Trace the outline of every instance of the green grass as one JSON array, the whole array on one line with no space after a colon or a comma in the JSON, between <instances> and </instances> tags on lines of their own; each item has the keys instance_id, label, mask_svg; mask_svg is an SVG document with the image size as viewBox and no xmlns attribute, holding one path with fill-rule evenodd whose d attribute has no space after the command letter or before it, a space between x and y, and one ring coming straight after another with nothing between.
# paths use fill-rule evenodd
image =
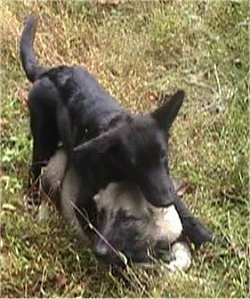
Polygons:
<instances>
[{"instance_id":1,"label":"green grass","mask_svg":"<svg viewBox=\"0 0 250 299\"><path fill-rule=\"evenodd\" d=\"M247 1L191 1L127 2L111 5L109 0L101 3L73 1L15 1L5 0L0 3L1 21L1 176L2 203L1 216L1 297L79 297L247 297L249 293L249 246L248 242L249 208L249 57L248 49L249 43L249 5ZM197 214L216 234L224 236L233 244L226 249L212 244L195 253L192 267L186 275L171 275L158 266L152 270L129 269L124 274L127 278L127 282L98 263L88 247L75 239L70 228L65 227L52 207L49 221L38 221L36 210L27 210L23 198L31 156L31 140L29 128L29 117L26 101L29 84L21 68L18 52L18 43L24 18L29 13L39 13L40 19L35 47L41 63L49 65L78 63L84 65L99 78L103 85L126 107L135 112L144 112L152 110L160 104L160 95L172 92L179 88L184 89L187 95L184 106L173 129L170 144L171 170L174 175L188 179L194 190L184 198Z\"/></svg>"}]
</instances>

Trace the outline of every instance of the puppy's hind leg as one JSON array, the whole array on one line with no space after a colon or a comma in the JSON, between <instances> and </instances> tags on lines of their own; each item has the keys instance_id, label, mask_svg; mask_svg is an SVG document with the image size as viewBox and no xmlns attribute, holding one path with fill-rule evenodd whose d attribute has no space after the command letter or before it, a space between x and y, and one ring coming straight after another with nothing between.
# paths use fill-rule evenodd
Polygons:
<instances>
[{"instance_id":1,"label":"puppy's hind leg","mask_svg":"<svg viewBox=\"0 0 250 299\"><path fill-rule=\"evenodd\" d=\"M43 167L47 165L49 159L54 153L57 146L57 142L54 138L58 132L52 127L44 126L42 130L38 130L38 126L33 125L33 131L41 132L39 134L37 133L33 140L33 145L32 164L30 168L29 181L28 185L29 187L29 192L28 196L29 200L29 203L36 204L40 203L39 195L40 179L41 172ZM47 142L49 139L51 142Z\"/></svg>"},{"instance_id":2,"label":"puppy's hind leg","mask_svg":"<svg viewBox=\"0 0 250 299\"><path fill-rule=\"evenodd\" d=\"M38 193L39 189L39 180L41 172L42 167L46 165L50 157L53 155L57 148L58 140L58 133L56 121L55 111L46 105L46 101L43 96L45 92L43 92L39 89L34 89L36 90L31 91L29 98L29 105L31 117L31 122L30 122L33 139L33 146L32 163L30 171L29 186L29 192L28 196L29 200L29 203L39 203L39 197Z\"/></svg>"}]
</instances>

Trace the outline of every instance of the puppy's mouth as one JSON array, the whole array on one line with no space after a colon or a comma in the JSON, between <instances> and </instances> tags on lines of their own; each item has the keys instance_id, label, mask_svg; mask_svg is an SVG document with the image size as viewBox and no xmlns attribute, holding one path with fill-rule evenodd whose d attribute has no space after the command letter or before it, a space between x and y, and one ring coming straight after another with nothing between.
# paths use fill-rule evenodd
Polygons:
<instances>
[{"instance_id":1,"label":"puppy's mouth","mask_svg":"<svg viewBox=\"0 0 250 299\"><path fill-rule=\"evenodd\" d=\"M145 188L140 188L141 193L142 193L149 203L156 207L162 207L166 208L172 205L174 200L170 199L170 195L167 192L163 193L165 195L156 195L160 193L161 192L152 192L147 190L147 188L143 187Z\"/></svg>"},{"instance_id":2,"label":"puppy's mouth","mask_svg":"<svg viewBox=\"0 0 250 299\"><path fill-rule=\"evenodd\" d=\"M105 259L97 259L105 265L114 268L120 269L124 269L128 266L132 266L136 268L152 269L157 266L159 261L160 261L165 264L169 264L173 259L173 257L170 251L168 250L164 250L160 255L156 256L151 256L143 254L141 255L137 253L135 254L130 254L120 259L118 258L112 258L112 257Z\"/></svg>"},{"instance_id":3,"label":"puppy's mouth","mask_svg":"<svg viewBox=\"0 0 250 299\"><path fill-rule=\"evenodd\" d=\"M111 255L103 257L101 256L97 256L97 259L102 263L108 266L112 266L116 267L125 268L126 266L130 266L134 265L140 267L147 267L146 265L151 266L149 265L153 263L153 259L151 255L150 257L145 251L130 252L132 251L126 252L119 252L119 256L117 255Z\"/></svg>"}]
</instances>

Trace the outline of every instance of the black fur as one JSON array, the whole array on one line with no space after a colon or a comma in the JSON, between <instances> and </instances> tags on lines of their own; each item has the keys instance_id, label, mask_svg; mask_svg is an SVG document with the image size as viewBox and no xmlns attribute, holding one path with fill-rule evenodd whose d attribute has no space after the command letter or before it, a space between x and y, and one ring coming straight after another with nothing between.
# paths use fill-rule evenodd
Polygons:
<instances>
[{"instance_id":1,"label":"black fur","mask_svg":"<svg viewBox=\"0 0 250 299\"><path fill-rule=\"evenodd\" d=\"M96 193L111 181L119 181L126 180L138 185L146 199L155 206L168 206L174 203L183 223L184 229L191 240L197 245L212 240L212 234L206 230L200 222L195 219L187 207L176 194L169 176L166 152L166 137L172 124L178 113L184 98L184 91L179 91L171 97L169 101L152 113L145 115L134 115L124 110L107 91L102 88L95 78L85 68L74 66L70 67L64 66L49 68L44 68L37 65L33 49L33 42L35 34L37 19L33 16L28 16L21 38L21 60L28 79L33 83L28 99L31 117L31 129L33 137L33 159L32 164L33 182L39 177L41 170L41 165L47 161L55 152L61 141L67 153L69 164L73 163L82 180L80 195L76 204L82 206L89 204ZM87 163L88 167L84 167Z\"/></svg>"}]
</instances>

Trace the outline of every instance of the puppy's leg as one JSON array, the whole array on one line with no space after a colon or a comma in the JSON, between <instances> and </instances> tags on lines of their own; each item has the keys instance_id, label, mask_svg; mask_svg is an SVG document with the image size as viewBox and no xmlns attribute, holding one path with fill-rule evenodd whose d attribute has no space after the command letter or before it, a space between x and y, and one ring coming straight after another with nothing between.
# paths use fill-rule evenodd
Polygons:
<instances>
[{"instance_id":1,"label":"puppy's leg","mask_svg":"<svg viewBox=\"0 0 250 299\"><path fill-rule=\"evenodd\" d=\"M95 220L97 213L96 207L95 203L93 199L95 195L98 191L93 189L90 189L89 186L81 183L81 185L75 204L74 211L75 209L75 214L79 224L86 233L90 235L93 234L92 228L90 227L95 226Z\"/></svg>"},{"instance_id":2,"label":"puppy's leg","mask_svg":"<svg viewBox=\"0 0 250 299\"><path fill-rule=\"evenodd\" d=\"M191 242L197 247L199 247L204 243L213 241L214 236L213 235L193 214L189 209L186 203L176 194L175 196L174 203L175 206L181 219L183 225L184 235L188 237Z\"/></svg>"},{"instance_id":3,"label":"puppy's leg","mask_svg":"<svg viewBox=\"0 0 250 299\"><path fill-rule=\"evenodd\" d=\"M57 146L57 142L53 140L52 136L54 137L57 133L54 129L50 129L50 133L48 133L48 128L44 127L41 134L37 134L33 141L33 147L32 164L30 169L29 188L30 193L29 195L30 203L39 204L39 183L41 172L42 167L46 166L49 159L53 154ZM53 141L48 145L47 140Z\"/></svg>"},{"instance_id":4,"label":"puppy's leg","mask_svg":"<svg viewBox=\"0 0 250 299\"><path fill-rule=\"evenodd\" d=\"M46 107L46 102L42 95L41 90L38 90L38 92L31 92L29 99L29 105L31 117L31 130L33 138L33 148L32 163L30 171L29 188L30 194L28 194L28 198L30 198L32 203L39 203L38 195L39 183L39 179L41 172L41 168L46 165L49 159L54 153L57 148L58 140L58 132L56 122L55 114L54 110L47 106Z\"/></svg>"}]
</instances>

